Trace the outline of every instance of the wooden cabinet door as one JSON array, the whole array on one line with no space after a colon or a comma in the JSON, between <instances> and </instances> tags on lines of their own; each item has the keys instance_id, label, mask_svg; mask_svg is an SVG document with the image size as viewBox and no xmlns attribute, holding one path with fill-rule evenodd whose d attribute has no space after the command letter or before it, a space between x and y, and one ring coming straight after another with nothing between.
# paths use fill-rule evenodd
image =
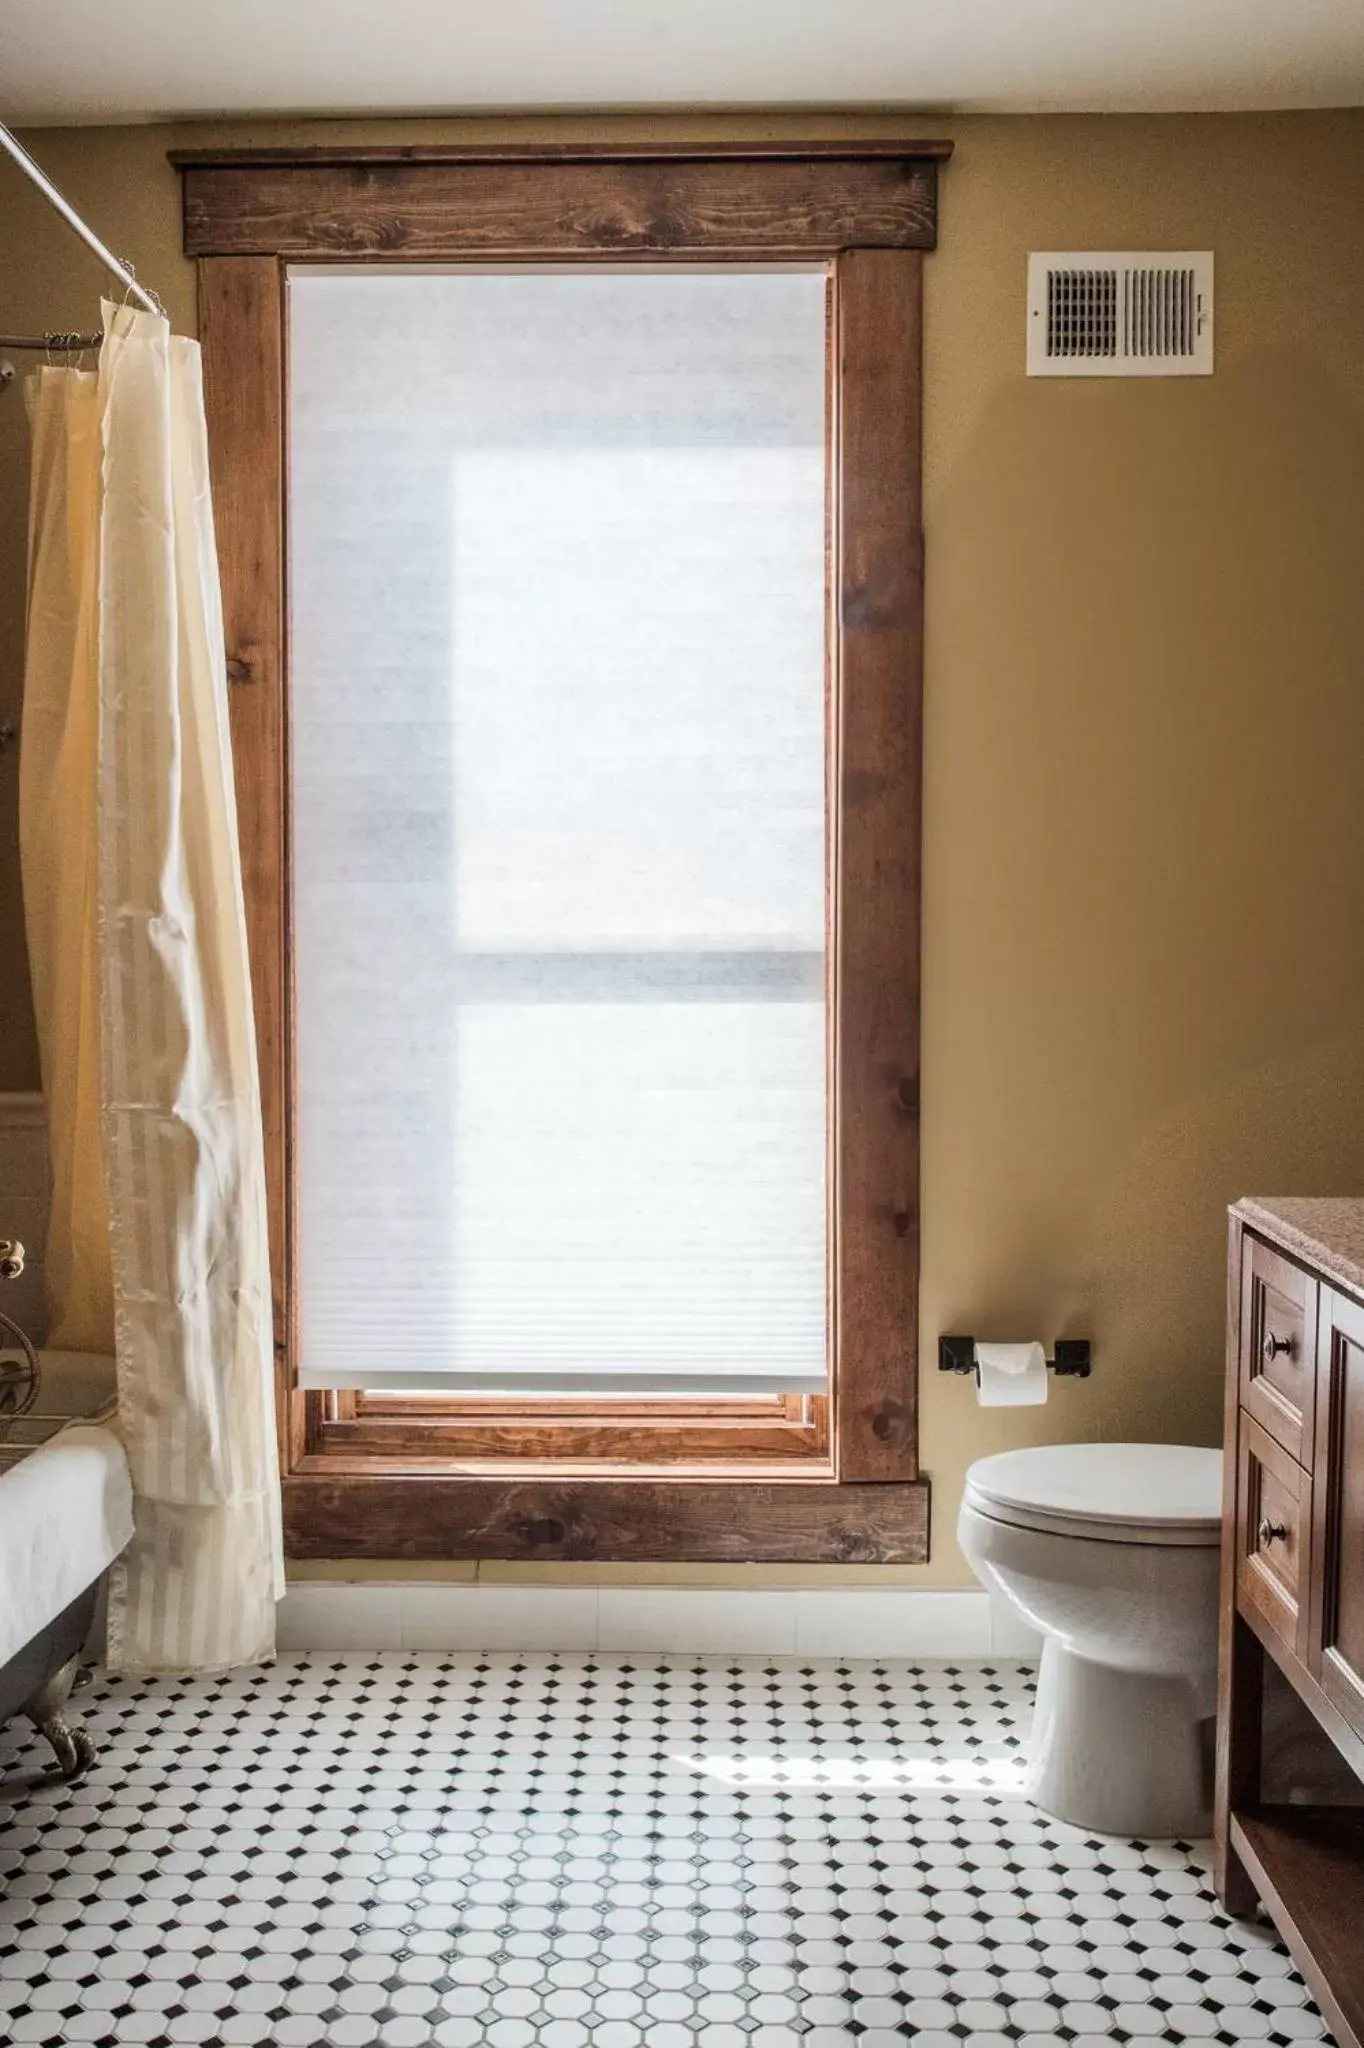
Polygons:
<instances>
[{"instance_id":1,"label":"wooden cabinet door","mask_svg":"<svg viewBox=\"0 0 1364 2048\"><path fill-rule=\"evenodd\" d=\"M1308 1558L1311 1523L1311 1482L1306 1471L1244 1411L1240 1417L1236 1510L1236 1588L1241 1608L1253 1608L1268 1622L1289 1652L1304 1660L1308 1650Z\"/></svg>"},{"instance_id":2,"label":"wooden cabinet door","mask_svg":"<svg viewBox=\"0 0 1364 2048\"><path fill-rule=\"evenodd\" d=\"M1311 1466L1314 1444L1315 1373L1319 1283L1301 1268L1249 1233L1242 1239L1240 1326L1238 1371L1241 1403L1267 1433L1304 1466Z\"/></svg>"},{"instance_id":3,"label":"wooden cabinet door","mask_svg":"<svg viewBox=\"0 0 1364 2048\"><path fill-rule=\"evenodd\" d=\"M1364 1737L1364 1307L1323 1285L1320 1292L1310 1608L1307 1661L1323 1692L1357 1733Z\"/></svg>"}]
</instances>

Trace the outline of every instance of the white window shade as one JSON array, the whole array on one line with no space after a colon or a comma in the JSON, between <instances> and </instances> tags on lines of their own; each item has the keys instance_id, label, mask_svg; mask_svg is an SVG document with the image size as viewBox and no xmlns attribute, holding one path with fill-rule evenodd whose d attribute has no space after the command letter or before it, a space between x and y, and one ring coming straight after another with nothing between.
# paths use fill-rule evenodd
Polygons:
<instances>
[{"instance_id":1,"label":"white window shade","mask_svg":"<svg viewBox=\"0 0 1364 2048\"><path fill-rule=\"evenodd\" d=\"M822 1390L826 1382L825 652L825 280L822 272L382 273L291 275L291 662L300 1356L305 1387L722 1396Z\"/></svg>"}]
</instances>

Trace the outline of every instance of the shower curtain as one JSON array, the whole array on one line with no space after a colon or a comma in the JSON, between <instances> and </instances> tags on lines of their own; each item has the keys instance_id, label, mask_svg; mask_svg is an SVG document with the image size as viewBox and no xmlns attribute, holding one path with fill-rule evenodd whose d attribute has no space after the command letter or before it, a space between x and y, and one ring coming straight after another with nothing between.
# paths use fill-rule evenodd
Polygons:
<instances>
[{"instance_id":1,"label":"shower curtain","mask_svg":"<svg viewBox=\"0 0 1364 2048\"><path fill-rule=\"evenodd\" d=\"M53 1345L115 1352L119 1424L133 1473L136 1536L110 1577L108 1662L119 1672L208 1671L271 1657L282 1572L262 1134L226 704L226 672L197 344L173 336L160 316L106 305L98 372L45 367L30 384L33 451L21 795L21 855L35 1007L51 1137L54 1197L47 1257Z\"/></svg>"}]
</instances>

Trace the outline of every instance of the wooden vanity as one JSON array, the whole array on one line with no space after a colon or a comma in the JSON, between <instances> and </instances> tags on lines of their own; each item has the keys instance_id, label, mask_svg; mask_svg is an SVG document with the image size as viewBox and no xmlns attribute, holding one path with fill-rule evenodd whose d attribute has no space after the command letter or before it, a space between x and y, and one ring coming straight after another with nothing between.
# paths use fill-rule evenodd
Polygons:
<instances>
[{"instance_id":1,"label":"wooden vanity","mask_svg":"<svg viewBox=\"0 0 1364 2048\"><path fill-rule=\"evenodd\" d=\"M1216 1822L1216 1886L1230 1912L1247 1913L1259 1899L1274 1919L1343 2048L1364 2048L1364 1200L1283 1199L1239 1202L1230 1220L1228 1354ZM1265 1706L1280 1677L1292 1688L1292 1706L1328 1755L1335 1782L1325 1802L1301 1781L1269 1787Z\"/></svg>"}]
</instances>

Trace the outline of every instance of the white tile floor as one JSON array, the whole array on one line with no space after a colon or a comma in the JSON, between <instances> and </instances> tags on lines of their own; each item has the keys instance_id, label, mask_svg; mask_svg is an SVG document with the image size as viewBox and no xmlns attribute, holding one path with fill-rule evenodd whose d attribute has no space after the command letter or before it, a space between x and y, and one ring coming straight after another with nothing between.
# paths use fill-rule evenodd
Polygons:
<instances>
[{"instance_id":1,"label":"white tile floor","mask_svg":"<svg viewBox=\"0 0 1364 2048\"><path fill-rule=\"evenodd\" d=\"M1324 2038L1321 2020L1269 1930L1227 1922L1210 1894L1201 1847L1104 1841L1042 1819L1018 1794L1031 1674L1017 1667L884 1665L671 1656L313 1652L219 1681L97 1684L77 1701L103 1752L79 1786L44 1781L45 1754L11 1727L0 1743L0 2042L54 2044L331 2044L340 2048L811 2048L997 2048L1092 2040L1287 2044Z\"/></svg>"}]
</instances>

